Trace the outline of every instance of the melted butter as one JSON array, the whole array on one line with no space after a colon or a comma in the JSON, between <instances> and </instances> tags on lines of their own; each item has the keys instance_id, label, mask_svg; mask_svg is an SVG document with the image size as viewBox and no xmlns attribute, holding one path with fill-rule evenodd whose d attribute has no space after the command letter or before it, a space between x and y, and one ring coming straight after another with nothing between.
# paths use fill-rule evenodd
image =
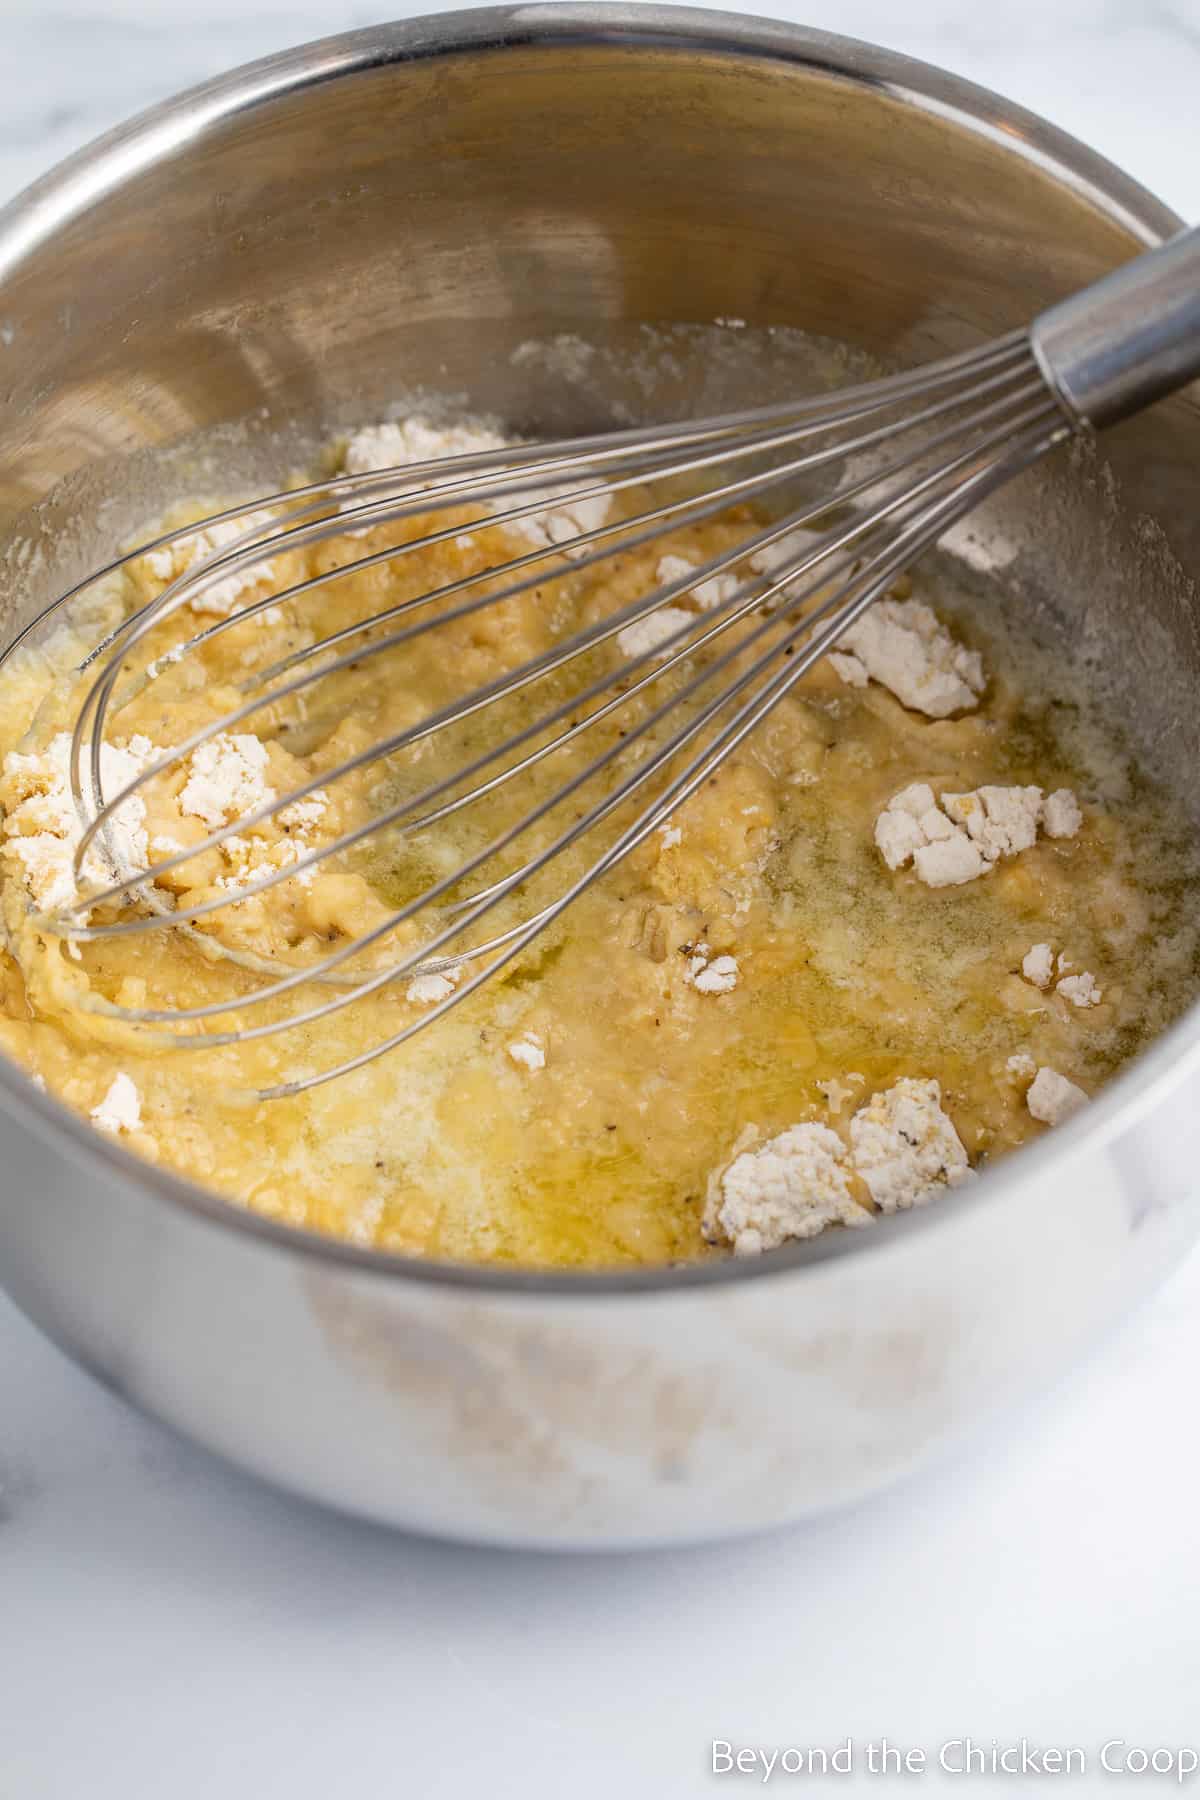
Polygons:
<instances>
[{"instance_id":1,"label":"melted butter","mask_svg":"<svg viewBox=\"0 0 1200 1800\"><path fill-rule=\"evenodd\" d=\"M902 1074L939 1079L946 1107L977 1166L1039 1131L1004 1065L1021 1050L1093 1091L1185 1006L1199 981L1195 850L1169 800L1138 775L1117 735L1054 659L1015 632L987 631L977 603L955 629L982 648L991 681L978 712L936 723L908 712L882 688L850 689L819 667L676 816L678 846L656 834L584 896L493 983L404 1047L333 1084L268 1104L235 1096L360 1053L412 1022L403 981L317 1024L231 1048L167 1053L134 1030L80 1009L81 995L180 1005L251 997L255 977L168 932L85 947L76 965L54 940L27 940L24 897L10 877L1 897L25 972L4 958L0 1043L71 1105L90 1111L122 1068L140 1088L145 1129L133 1146L236 1201L273 1216L389 1249L513 1264L581 1267L710 1256L699 1230L706 1182L748 1124L768 1134L804 1118L844 1123L858 1103ZM646 553L621 553L596 578L578 573L437 631L258 719L293 771L308 773L418 719L646 590L658 556L672 550L698 563L746 533L744 517L688 531ZM959 789L994 782L1076 787L1086 807L1078 839L1046 841L966 887L934 892L884 866L871 841L877 812L906 783L943 778ZM168 744L214 715L248 671L368 612L417 596L483 566L480 535L346 577L266 626L239 625L135 697L119 727ZM310 961L384 908L402 904L513 823L563 768L554 760L417 840L387 832L347 859L337 890L324 882L230 926L222 942ZM346 829L472 758L580 684L577 670L337 786L337 828ZM0 745L15 746L54 686L46 656L28 655L0 672ZM1020 979L1023 954L1041 940L1097 976L1104 1003L1084 1012ZM739 961L737 989L719 997L699 993L686 977L691 947L702 941ZM560 858L548 888L531 887L499 908L492 929L526 916L585 867L586 843ZM327 568L391 540L382 532L320 548L311 564ZM529 1030L546 1044L544 1070L517 1067L506 1047ZM592 749L615 747L645 706L595 732ZM142 569L116 601L126 609L157 589ZM917 595L954 612L955 592L917 577ZM592 674L620 660L611 645L588 658ZM532 848L548 844L561 819L534 834ZM612 791L619 759L595 790ZM275 587L308 570L282 567Z\"/></svg>"}]
</instances>

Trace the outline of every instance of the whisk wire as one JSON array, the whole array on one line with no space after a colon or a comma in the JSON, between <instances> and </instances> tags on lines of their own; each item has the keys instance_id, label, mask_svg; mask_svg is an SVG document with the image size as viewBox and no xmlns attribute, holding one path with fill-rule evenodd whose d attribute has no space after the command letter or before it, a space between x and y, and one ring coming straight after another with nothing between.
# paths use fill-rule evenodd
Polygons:
<instances>
[{"instance_id":1,"label":"whisk wire","mask_svg":"<svg viewBox=\"0 0 1200 1800\"><path fill-rule=\"evenodd\" d=\"M284 1098L350 1074L408 1041L441 1018L492 979L591 886L634 849L726 759L845 630L847 621L840 619L813 646L809 658L796 658L777 680L778 684L760 703L748 705L709 755L696 760L672 785L653 813L632 826L606 857L590 867L559 898L530 921L492 961L429 1010L388 1039L355 1056L313 1074L258 1090L262 1099ZM1044 436L1028 442L999 469L986 472L973 496L977 500L1044 454L1049 445ZM956 506L909 547L893 571L883 576L853 613L860 616L912 556L931 543L964 509ZM1063 423L1053 432L1053 442L1068 434L1070 428ZM428 947L427 955L447 939L445 934Z\"/></svg>"},{"instance_id":2,"label":"whisk wire","mask_svg":"<svg viewBox=\"0 0 1200 1800\"><path fill-rule=\"evenodd\" d=\"M417 725L383 740L216 831L200 843L75 902L74 912L81 912L170 871L362 767L408 747L533 682L616 635L629 625L694 590L696 586L778 542L832 505L829 500L791 515L783 524L764 530L571 638L542 658L535 658L475 693L469 708L460 704L432 714ZM220 732L233 730L262 705L290 697L315 678L312 674L212 721L140 772L104 806L81 838L75 857L78 870L95 835L128 797ZM396 635L329 665L321 674L338 672L382 649L393 648L489 602L488 598ZM263 882L268 887L326 856L341 853L378 828L393 823L395 815L388 812L358 832L341 837ZM869 521L858 520L824 544L822 554L840 551L866 528L888 518L898 502L883 503ZM198 917L263 890L257 886L233 892L191 912L177 911L174 918ZM674 638L626 663L616 675L603 678L602 686L626 679L631 672L668 649ZM1024 388L980 410L975 424L985 424L1028 396ZM717 616L736 603L737 595L689 621L674 637L688 637L702 618ZM832 504L841 504L879 482L880 475L871 475L834 497ZM901 496L906 504L956 465L953 460ZM123 927L98 928L95 936L137 930L153 922L133 921ZM946 430L924 445L925 454L945 443L954 433ZM805 574L817 558L809 555L795 567L793 580ZM674 658L653 670L652 679L659 679L673 664ZM547 727L553 719L537 722L525 736ZM793 467L787 464L775 479L788 479ZM728 622L735 622L750 607L742 606Z\"/></svg>"},{"instance_id":3,"label":"whisk wire","mask_svg":"<svg viewBox=\"0 0 1200 1800\"><path fill-rule=\"evenodd\" d=\"M1016 329L983 348L963 351L921 370L909 371L839 390L843 417L854 416L855 396L885 395L895 404L908 393L950 380L964 367L983 368L1028 348L1028 333ZM93 587L122 572L131 562L195 536L201 526L193 522L170 528L117 555L65 589L22 628L3 652L6 660ZM233 503L206 516L203 528L218 527L272 506L309 500L323 507L331 497L394 480L395 470L327 477L300 485L266 500L259 498ZM805 401L782 402L737 413L658 427L658 438L712 435L715 431L792 416L802 408L829 410L828 396ZM496 461L497 452L484 451L408 465L405 473L411 478ZM505 464L520 464L546 455L545 444L514 444L502 453ZM595 436L561 440L554 446L560 463L595 447ZM93 648L82 667L93 661L139 617L136 612L125 619ZM646 438L645 428L633 427L605 434L606 443L616 445ZM871 409L864 398L861 409Z\"/></svg>"},{"instance_id":4,"label":"whisk wire","mask_svg":"<svg viewBox=\"0 0 1200 1800\"><path fill-rule=\"evenodd\" d=\"M123 660L159 621L188 601L191 592L182 576L161 597L159 613L143 619L124 644L122 658L116 658L86 697L74 731L71 762L73 791L82 816L84 805L79 767L85 731L92 720L90 767L93 815L86 824L75 853L76 876L80 877L89 848L115 811L147 782L181 761L202 743L224 731L232 730L263 708L291 698L313 682L401 646L414 637L497 603L540 583L542 576L505 587L499 594L487 595L403 632L393 633L266 693L254 697L202 728L137 774L120 792L107 801L102 789L100 759L109 703ZM249 828L291 803L397 750L514 692L608 638L693 588L703 574L655 590L650 596L634 602L509 676L478 691L470 707L450 716L437 716L423 725L414 737L404 733L385 740L373 749L334 768L231 829ZM867 433L812 456L796 458L764 476L723 487L717 509L724 509L747 488L758 492L839 459L871 449L895 432L893 428ZM910 424L927 423L964 404L961 396L924 408ZM587 543L594 534L586 533L535 553L534 560ZM980 381L971 391L978 400L1012 377L1008 372ZM444 588L390 610L391 617L444 597ZM447 527L416 541L423 548L458 534L459 527ZM304 542L314 532L330 535L327 520L303 528ZM609 551L582 558L574 565L582 570L605 558ZM715 455L687 468L687 473L728 459ZM296 590L287 590L264 603L277 606L294 597ZM378 554L379 561L403 553L415 546L411 543ZM452 587L469 587L487 578L488 570ZM1038 375L1029 384L1030 394L1045 389ZM331 573L333 578L352 571L358 565L351 564ZM752 541L740 549L742 557L760 547ZM434 489L434 501L444 504L445 488ZM242 555L257 555L261 547L255 544ZM422 510L431 510L430 495L423 497ZM486 523L503 524L507 516L500 515ZM205 847L213 847L224 839L218 834ZM325 577L317 577L300 588L319 584ZM380 621L376 617L357 629L366 629ZM77 911L96 902L90 899L80 902ZM738 559L731 555L721 568ZM783 441L792 442L792 433L786 433ZM253 607L235 617L242 619ZM173 865L162 864L159 873ZM1012 399L1025 397L1020 391Z\"/></svg>"},{"instance_id":5,"label":"whisk wire","mask_svg":"<svg viewBox=\"0 0 1200 1800\"><path fill-rule=\"evenodd\" d=\"M714 743L673 782L644 819L638 822L559 899L537 915L527 933L518 927L504 936L512 940L505 963L576 896L632 849L729 754L729 731L737 729L739 742L879 594L911 558L984 490L1006 478L1019 457L1028 462L1045 448L1045 407L1003 467L977 469L927 514L922 514L900 531L890 552L874 565L869 579L854 578L841 592L854 596L841 606L839 593L824 604L836 613L823 633L746 703ZM804 615L780 645L773 646L627 780L620 790L599 802L585 818L562 833L531 862L488 891L466 917L452 923L396 965L375 973L358 987L308 1011L256 1027L184 1038L193 1048L249 1041L298 1025L313 1024L421 966L428 967L437 954L516 886L534 875L675 758L676 754L749 684L779 660L780 653L813 627L814 615ZM618 744L470 861L355 944L335 954L342 961L442 895L531 826L626 748ZM309 970L298 970L273 988L238 1002L164 1014L147 1009L118 1009L122 1017L146 1020L210 1016L279 994L312 978ZM493 962L468 984L391 1041L392 1047L465 997L499 965ZM359 1065L357 1060L316 1077L320 1081ZM779 613L758 627L757 638L781 621ZM796 577L790 572L773 585L780 590ZM296 1092L303 1083L290 1083L272 1092ZM725 665L746 648L745 643L723 658ZM655 715L658 720L670 709L670 702Z\"/></svg>"}]
</instances>

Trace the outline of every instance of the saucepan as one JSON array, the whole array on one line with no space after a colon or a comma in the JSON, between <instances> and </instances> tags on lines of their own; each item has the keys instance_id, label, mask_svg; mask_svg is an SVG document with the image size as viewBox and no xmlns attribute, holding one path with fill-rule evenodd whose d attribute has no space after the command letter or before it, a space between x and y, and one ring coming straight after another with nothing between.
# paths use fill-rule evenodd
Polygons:
<instances>
[{"instance_id":1,"label":"saucepan","mask_svg":"<svg viewBox=\"0 0 1200 1800\"><path fill-rule=\"evenodd\" d=\"M458 12L357 32L258 62L154 110L69 160L0 213L0 635L7 636L170 494L248 484L341 425L435 392L530 430L571 429L766 396L806 377L807 344L834 337L889 366L910 365L1005 330L1179 228L1171 212L1097 155L997 96L887 51L774 22L667 6L579 4ZM861 1498L947 1450L1044 1387L1179 1260L1200 1220L1200 1014L1193 1008L1081 1115L942 1205L759 1259L642 1272L571 1275L446 1266L335 1243L249 1214L106 1141L1 1060L0 1276L18 1304L70 1353L139 1406L275 1483L376 1520L463 1539L552 1547L656 1545L760 1528ZM1018 605L1063 655L1088 661L1131 737L1187 798L1200 757L1200 509L1200 412L1186 395L1019 483L971 527L970 554L998 570L994 603Z\"/></svg>"}]
</instances>

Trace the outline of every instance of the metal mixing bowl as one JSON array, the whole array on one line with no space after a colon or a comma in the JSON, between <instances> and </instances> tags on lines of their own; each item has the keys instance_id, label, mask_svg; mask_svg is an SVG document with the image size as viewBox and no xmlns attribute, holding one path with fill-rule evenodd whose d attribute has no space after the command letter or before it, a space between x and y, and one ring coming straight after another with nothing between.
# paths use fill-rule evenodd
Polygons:
<instances>
[{"instance_id":1,"label":"metal mixing bowl","mask_svg":"<svg viewBox=\"0 0 1200 1800\"><path fill-rule=\"evenodd\" d=\"M1029 114L937 71L873 48L764 21L655 6L583 5L464 12L361 32L261 62L155 110L69 161L0 213L0 614L9 632L169 493L253 477L272 433L298 445L421 388L460 394L523 425L584 425L797 378L802 358L782 326L832 334L903 365L1000 331L1177 228L1177 219L1117 171ZM65 1348L142 1407L273 1481L365 1515L453 1537L548 1546L613 1546L702 1538L795 1518L877 1489L1009 1402L1043 1385L1178 1260L1200 1221L1191 1169L1200 1157L1200 1022L1194 1009L1079 1117L942 1206L748 1263L589 1277L526 1275L382 1257L259 1220L123 1152L0 1062L5 1121L0 1273L17 1302ZM975 534L1038 629L1092 669L1145 751L1185 791L1197 758L1200 514L1194 503L1200 413L1184 398L1106 439L1105 459L1069 454L995 503ZM749 322L745 354L689 326L732 315ZM568 331L599 347L534 344Z\"/></svg>"}]
</instances>

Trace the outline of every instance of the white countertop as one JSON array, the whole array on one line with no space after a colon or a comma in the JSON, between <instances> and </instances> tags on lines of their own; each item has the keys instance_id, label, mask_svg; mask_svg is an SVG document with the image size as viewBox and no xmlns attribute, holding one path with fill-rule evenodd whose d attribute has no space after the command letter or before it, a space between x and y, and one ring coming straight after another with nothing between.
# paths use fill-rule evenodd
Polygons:
<instances>
[{"instance_id":1,"label":"white countertop","mask_svg":"<svg viewBox=\"0 0 1200 1800\"><path fill-rule=\"evenodd\" d=\"M561 1560L449 1548L360 1527L274 1495L112 1401L0 1300L0 1789L3 1800L165 1800L490 1795L671 1797L709 1792L712 1739L774 1747L855 1742L860 1771L871 1737L936 1752L947 1739L1082 1746L1091 1770L1070 1791L1175 1791L1169 1778L1125 1782L1096 1769L1101 1744L1199 1745L1200 1441L1194 1385L1200 1358L1200 1254L1079 1373L966 1461L932 1473L856 1513L751 1543L669 1555ZM841 0L775 3L775 12L890 44L1001 89L1095 144L1187 216L1199 219L1200 0ZM0 200L108 125L179 88L282 45L424 7L282 0L210 0L185 10L163 0L0 0L5 94L0 119ZM776 1776L769 1790L835 1793L850 1785L911 1788L920 1778ZM1012 1776L1003 1792L1036 1793L1050 1777Z\"/></svg>"}]
</instances>

